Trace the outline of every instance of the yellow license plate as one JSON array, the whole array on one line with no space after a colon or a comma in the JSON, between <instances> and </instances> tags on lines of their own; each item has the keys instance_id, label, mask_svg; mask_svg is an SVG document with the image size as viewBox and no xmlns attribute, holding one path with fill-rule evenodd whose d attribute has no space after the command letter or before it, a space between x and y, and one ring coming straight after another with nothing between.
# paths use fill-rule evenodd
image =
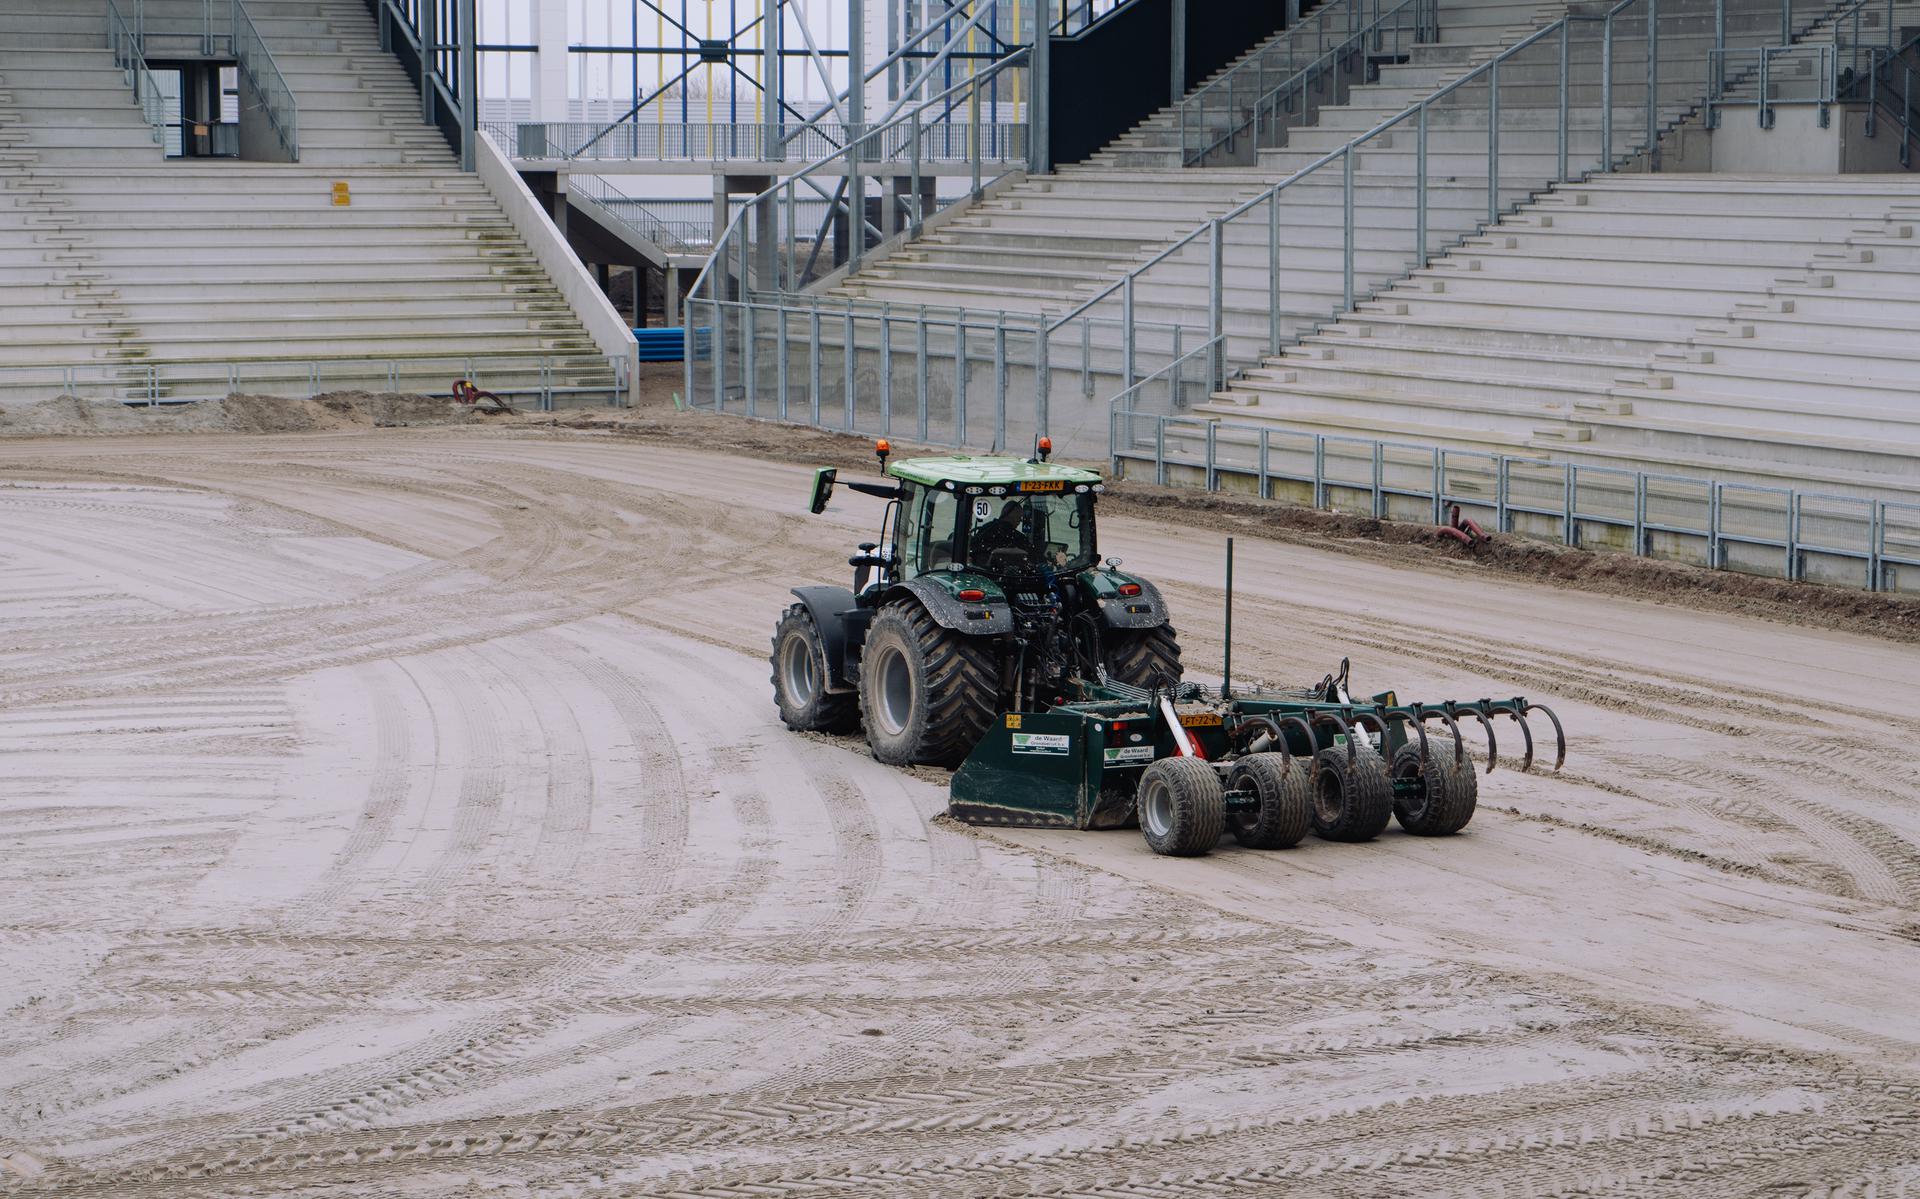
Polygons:
<instances>
[{"instance_id":1,"label":"yellow license plate","mask_svg":"<svg viewBox=\"0 0 1920 1199\"><path fill-rule=\"evenodd\" d=\"M1057 480L1052 481L1029 481L1021 484L1021 491L1026 492L1059 492L1064 490L1064 482Z\"/></svg>"},{"instance_id":2,"label":"yellow license plate","mask_svg":"<svg viewBox=\"0 0 1920 1199\"><path fill-rule=\"evenodd\" d=\"M1180 721L1183 726L1190 728L1217 727L1223 724L1222 718L1219 714L1203 713L1182 715Z\"/></svg>"}]
</instances>

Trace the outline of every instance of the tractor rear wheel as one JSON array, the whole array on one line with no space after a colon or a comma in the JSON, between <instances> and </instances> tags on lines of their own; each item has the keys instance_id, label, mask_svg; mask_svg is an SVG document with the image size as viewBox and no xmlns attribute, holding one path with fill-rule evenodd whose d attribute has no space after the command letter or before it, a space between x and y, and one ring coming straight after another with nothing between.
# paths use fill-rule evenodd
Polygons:
<instances>
[{"instance_id":1,"label":"tractor rear wheel","mask_svg":"<svg viewBox=\"0 0 1920 1199\"><path fill-rule=\"evenodd\" d=\"M1335 745L1319 750L1314 759L1312 827L1317 837L1336 842L1362 842L1372 839L1384 830L1392 816L1393 788L1386 764L1379 754L1366 745L1354 745L1351 762L1348 745Z\"/></svg>"},{"instance_id":2,"label":"tractor rear wheel","mask_svg":"<svg viewBox=\"0 0 1920 1199\"><path fill-rule=\"evenodd\" d=\"M904 601L887 605L873 618L861 658L859 701L871 749L876 759L891 765L926 764L956 767L973 748L997 715L997 680L993 641L941 628L918 602Z\"/></svg>"},{"instance_id":3,"label":"tractor rear wheel","mask_svg":"<svg viewBox=\"0 0 1920 1199\"><path fill-rule=\"evenodd\" d=\"M1156 628L1140 630L1111 630L1106 637L1106 671L1110 678L1135 687L1150 688L1160 681L1169 684L1180 682L1183 674L1180 648L1175 630L1168 624Z\"/></svg>"},{"instance_id":4,"label":"tractor rear wheel","mask_svg":"<svg viewBox=\"0 0 1920 1199\"><path fill-rule=\"evenodd\" d=\"M1395 795L1394 813L1405 832L1420 836L1442 836L1456 833L1470 822L1477 805L1477 777L1472 756L1464 753L1456 764L1454 742L1450 739L1429 741L1429 756L1423 776L1418 745L1412 741L1402 746L1393 759L1393 778L1396 784L1417 784L1409 788L1406 798Z\"/></svg>"},{"instance_id":5,"label":"tractor rear wheel","mask_svg":"<svg viewBox=\"0 0 1920 1199\"><path fill-rule=\"evenodd\" d=\"M1145 840L1155 853L1174 856L1196 856L1209 852L1220 840L1225 820L1224 790L1215 769L1201 758L1181 756L1156 760L1142 774L1136 795L1137 814Z\"/></svg>"},{"instance_id":6,"label":"tractor rear wheel","mask_svg":"<svg viewBox=\"0 0 1920 1199\"><path fill-rule=\"evenodd\" d=\"M823 638L813 616L803 604L794 604L786 610L776 627L772 643L772 685L782 721L792 730L846 733L857 727L859 712L855 693L828 691L831 678Z\"/></svg>"},{"instance_id":7,"label":"tractor rear wheel","mask_svg":"<svg viewBox=\"0 0 1920 1199\"><path fill-rule=\"evenodd\" d=\"M1243 846L1258 849L1283 849L1297 844L1308 832L1313 796L1306 762L1293 763L1279 753L1257 753L1236 761L1230 777L1230 789L1237 791L1253 791L1258 797L1258 808L1234 810L1229 817L1235 839Z\"/></svg>"}]
</instances>

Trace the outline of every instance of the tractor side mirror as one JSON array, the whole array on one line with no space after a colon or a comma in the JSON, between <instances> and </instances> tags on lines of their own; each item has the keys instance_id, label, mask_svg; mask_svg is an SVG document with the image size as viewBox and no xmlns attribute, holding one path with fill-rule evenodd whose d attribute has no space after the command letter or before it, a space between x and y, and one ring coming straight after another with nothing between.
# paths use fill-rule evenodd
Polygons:
<instances>
[{"instance_id":1,"label":"tractor side mirror","mask_svg":"<svg viewBox=\"0 0 1920 1199\"><path fill-rule=\"evenodd\" d=\"M818 515L824 511L831 497L837 477L837 468L818 468L815 473L810 504L810 512Z\"/></svg>"}]
</instances>

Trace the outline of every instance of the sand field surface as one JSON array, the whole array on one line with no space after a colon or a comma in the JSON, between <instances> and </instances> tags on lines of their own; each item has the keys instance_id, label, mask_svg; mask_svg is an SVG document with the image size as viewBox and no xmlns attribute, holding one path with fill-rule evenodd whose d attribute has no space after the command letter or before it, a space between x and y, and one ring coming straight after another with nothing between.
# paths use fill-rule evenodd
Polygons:
<instances>
[{"instance_id":1,"label":"sand field surface","mask_svg":"<svg viewBox=\"0 0 1920 1199\"><path fill-rule=\"evenodd\" d=\"M1572 739L1565 771L1520 773L1511 736L1464 835L1427 841L1392 830L1372 843L1157 859L1134 832L977 831L948 823L938 773L880 767L857 739L794 736L778 724L768 688L767 638L793 584L846 581L845 556L878 528L879 502L848 493L809 518L803 466L596 431L467 427L0 440L0 1196L461 1196L1920 1195L1920 710L1920 646L1560 587L1441 560L1303 539L1238 541L1235 670L1297 685L1352 657L1357 688L1461 700L1521 693L1556 707ZM1195 675L1219 671L1220 533L1116 508L1102 546L1165 588Z\"/></svg>"}]
</instances>

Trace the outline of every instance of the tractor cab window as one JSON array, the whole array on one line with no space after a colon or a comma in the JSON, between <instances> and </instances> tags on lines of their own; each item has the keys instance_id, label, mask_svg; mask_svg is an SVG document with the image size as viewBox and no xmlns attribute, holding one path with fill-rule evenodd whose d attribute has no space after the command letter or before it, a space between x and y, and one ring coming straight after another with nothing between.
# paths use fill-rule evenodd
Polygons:
<instances>
[{"instance_id":1,"label":"tractor cab window","mask_svg":"<svg viewBox=\"0 0 1920 1199\"><path fill-rule=\"evenodd\" d=\"M1093 517L1093 497L1083 494L1049 494L975 498L971 503L967 557L974 568L999 572L1034 565L1065 571L1078 571L1094 564L1097 554Z\"/></svg>"},{"instance_id":2,"label":"tractor cab window","mask_svg":"<svg viewBox=\"0 0 1920 1199\"><path fill-rule=\"evenodd\" d=\"M933 571L949 569L957 564L954 553L959 499L953 492L929 489L905 503L902 530L903 562L902 578L911 578Z\"/></svg>"}]
</instances>

